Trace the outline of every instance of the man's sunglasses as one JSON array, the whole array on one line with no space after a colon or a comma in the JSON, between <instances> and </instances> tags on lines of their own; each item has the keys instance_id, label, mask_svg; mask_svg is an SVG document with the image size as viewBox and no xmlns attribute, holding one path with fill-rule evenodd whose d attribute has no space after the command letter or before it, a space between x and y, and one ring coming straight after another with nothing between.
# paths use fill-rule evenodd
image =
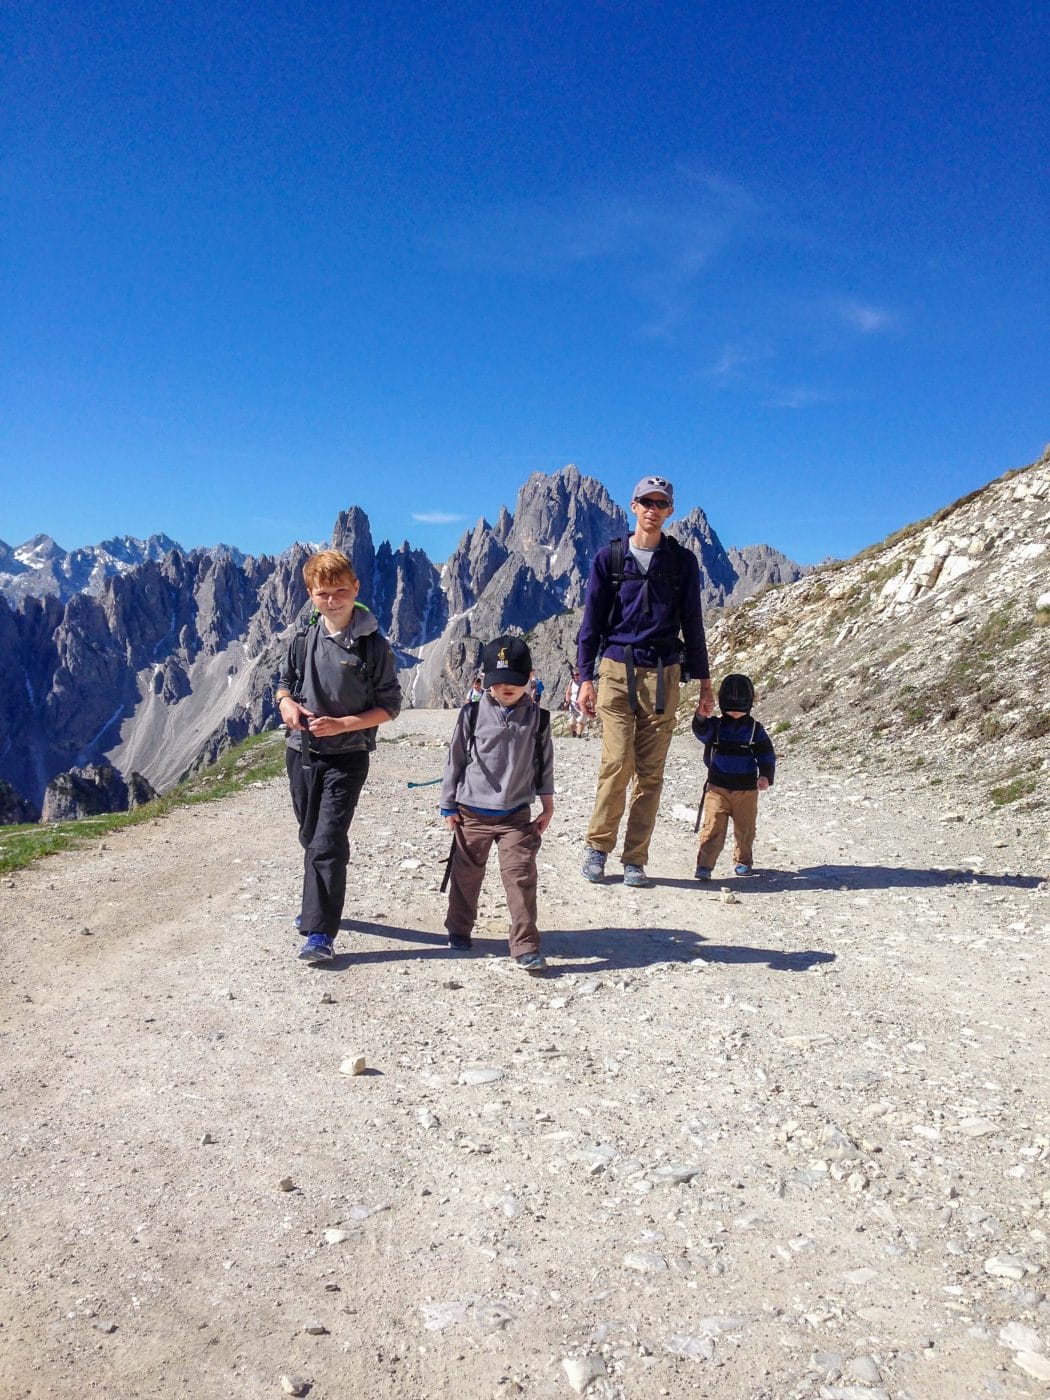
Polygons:
<instances>
[{"instance_id":1,"label":"man's sunglasses","mask_svg":"<svg viewBox=\"0 0 1050 1400\"><path fill-rule=\"evenodd\" d=\"M645 498L638 498L637 503L644 509L650 510L665 509L670 509L671 503L665 499L659 498L643 497Z\"/></svg>"}]
</instances>

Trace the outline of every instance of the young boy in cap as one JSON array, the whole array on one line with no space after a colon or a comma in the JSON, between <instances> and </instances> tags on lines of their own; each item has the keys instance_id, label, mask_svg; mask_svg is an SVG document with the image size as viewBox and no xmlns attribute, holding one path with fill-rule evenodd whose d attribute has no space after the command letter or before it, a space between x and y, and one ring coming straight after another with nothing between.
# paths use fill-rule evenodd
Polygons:
<instances>
[{"instance_id":1,"label":"young boy in cap","mask_svg":"<svg viewBox=\"0 0 1050 1400\"><path fill-rule=\"evenodd\" d=\"M693 717L692 732L704 746L704 761L709 771L702 800L702 822L695 878L709 880L726 838L729 820L733 822L735 873L741 876L751 874L758 805L758 793L772 786L775 772L775 751L763 726L750 715L756 693L749 677L738 673L727 675L718 690L719 717Z\"/></svg>"},{"instance_id":2,"label":"young boy in cap","mask_svg":"<svg viewBox=\"0 0 1050 1400\"><path fill-rule=\"evenodd\" d=\"M439 809L454 837L446 921L450 948L469 951L488 854L495 842L511 920L510 953L517 965L530 972L542 971L547 965L539 950L536 855L554 811L553 752L548 715L526 694L532 665L529 649L520 636L501 636L484 648L484 696L461 709L450 746ZM538 795L542 813L532 821L531 804Z\"/></svg>"}]
</instances>

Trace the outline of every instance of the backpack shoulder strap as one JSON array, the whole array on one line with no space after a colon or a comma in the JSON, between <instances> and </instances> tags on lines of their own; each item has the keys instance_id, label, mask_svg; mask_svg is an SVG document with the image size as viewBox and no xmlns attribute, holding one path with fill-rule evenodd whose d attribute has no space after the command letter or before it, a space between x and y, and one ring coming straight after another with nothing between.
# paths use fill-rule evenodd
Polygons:
<instances>
[{"instance_id":1,"label":"backpack shoulder strap","mask_svg":"<svg viewBox=\"0 0 1050 1400\"><path fill-rule=\"evenodd\" d=\"M466 749L468 762L472 761L476 755L476 746L475 737L480 701L471 701L464 707L467 712L467 740Z\"/></svg>"},{"instance_id":2,"label":"backpack shoulder strap","mask_svg":"<svg viewBox=\"0 0 1050 1400\"><path fill-rule=\"evenodd\" d=\"M542 780L543 772L543 756L544 738L550 727L550 712L540 707L535 739L535 749L534 753L535 769L535 783L537 788Z\"/></svg>"},{"instance_id":3,"label":"backpack shoulder strap","mask_svg":"<svg viewBox=\"0 0 1050 1400\"><path fill-rule=\"evenodd\" d=\"M304 677L307 647L311 629L316 627L320 615L314 610L307 622L302 625L293 636L289 651L290 666L295 684L294 690L297 695L302 693L302 685Z\"/></svg>"}]
</instances>

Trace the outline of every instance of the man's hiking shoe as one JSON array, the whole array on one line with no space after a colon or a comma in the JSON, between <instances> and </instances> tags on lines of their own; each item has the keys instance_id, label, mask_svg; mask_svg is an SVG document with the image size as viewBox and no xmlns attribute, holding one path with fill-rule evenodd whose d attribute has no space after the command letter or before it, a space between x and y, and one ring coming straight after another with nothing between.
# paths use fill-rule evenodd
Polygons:
<instances>
[{"instance_id":1,"label":"man's hiking shoe","mask_svg":"<svg viewBox=\"0 0 1050 1400\"><path fill-rule=\"evenodd\" d=\"M698 880L710 880L712 876L713 872L712 868L698 864L695 869L695 878Z\"/></svg>"},{"instance_id":2,"label":"man's hiking shoe","mask_svg":"<svg viewBox=\"0 0 1050 1400\"><path fill-rule=\"evenodd\" d=\"M298 955L299 959L314 965L330 962L334 957L333 939L322 933L309 933Z\"/></svg>"},{"instance_id":3,"label":"man's hiking shoe","mask_svg":"<svg viewBox=\"0 0 1050 1400\"><path fill-rule=\"evenodd\" d=\"M752 868L749 864L739 863L734 866L734 873L738 876L745 876L752 873Z\"/></svg>"},{"instance_id":4,"label":"man's hiking shoe","mask_svg":"<svg viewBox=\"0 0 1050 1400\"><path fill-rule=\"evenodd\" d=\"M651 882L647 877L643 866L632 864L625 864L623 882L625 886L636 888L647 888L651 887Z\"/></svg>"},{"instance_id":5,"label":"man's hiking shoe","mask_svg":"<svg viewBox=\"0 0 1050 1400\"><path fill-rule=\"evenodd\" d=\"M471 951L473 948L472 938L468 935L449 934L448 945L451 950L458 951Z\"/></svg>"},{"instance_id":6,"label":"man's hiking shoe","mask_svg":"<svg viewBox=\"0 0 1050 1400\"><path fill-rule=\"evenodd\" d=\"M607 853L588 847L581 872L586 879L592 882L601 882L604 878Z\"/></svg>"},{"instance_id":7,"label":"man's hiking shoe","mask_svg":"<svg viewBox=\"0 0 1050 1400\"><path fill-rule=\"evenodd\" d=\"M539 952L529 952L515 957L516 965L526 971L532 973L540 972L546 969L548 965L545 958Z\"/></svg>"}]
</instances>

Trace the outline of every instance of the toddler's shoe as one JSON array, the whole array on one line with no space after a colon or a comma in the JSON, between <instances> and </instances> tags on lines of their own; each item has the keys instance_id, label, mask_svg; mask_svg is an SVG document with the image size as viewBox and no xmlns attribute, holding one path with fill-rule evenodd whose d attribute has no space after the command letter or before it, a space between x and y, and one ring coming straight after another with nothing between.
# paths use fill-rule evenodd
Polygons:
<instances>
[{"instance_id":1,"label":"toddler's shoe","mask_svg":"<svg viewBox=\"0 0 1050 1400\"><path fill-rule=\"evenodd\" d=\"M644 867L634 864L625 864L623 882L625 886L636 888L649 888L651 884L645 873Z\"/></svg>"},{"instance_id":2,"label":"toddler's shoe","mask_svg":"<svg viewBox=\"0 0 1050 1400\"><path fill-rule=\"evenodd\" d=\"M743 863L737 863L734 868L734 873L738 876L746 876L752 872L752 868L750 865Z\"/></svg>"},{"instance_id":3,"label":"toddler's shoe","mask_svg":"<svg viewBox=\"0 0 1050 1400\"><path fill-rule=\"evenodd\" d=\"M587 847L586 853L581 872L588 881L599 882L604 879L607 853Z\"/></svg>"},{"instance_id":4,"label":"toddler's shoe","mask_svg":"<svg viewBox=\"0 0 1050 1400\"><path fill-rule=\"evenodd\" d=\"M532 973L543 971L548 965L545 958L538 952L528 952L515 958L516 965L526 971Z\"/></svg>"},{"instance_id":5,"label":"toddler's shoe","mask_svg":"<svg viewBox=\"0 0 1050 1400\"><path fill-rule=\"evenodd\" d=\"M468 935L449 934L448 945L451 950L458 951L471 951L473 948L472 938Z\"/></svg>"},{"instance_id":6,"label":"toddler's shoe","mask_svg":"<svg viewBox=\"0 0 1050 1400\"><path fill-rule=\"evenodd\" d=\"M695 878L698 880L710 880L712 876L713 872L712 868L697 864L695 871Z\"/></svg>"},{"instance_id":7,"label":"toddler's shoe","mask_svg":"<svg viewBox=\"0 0 1050 1400\"><path fill-rule=\"evenodd\" d=\"M333 939L322 933L314 932L307 935L304 943L298 955L299 959L313 965L325 963L332 961L334 957Z\"/></svg>"}]
</instances>

